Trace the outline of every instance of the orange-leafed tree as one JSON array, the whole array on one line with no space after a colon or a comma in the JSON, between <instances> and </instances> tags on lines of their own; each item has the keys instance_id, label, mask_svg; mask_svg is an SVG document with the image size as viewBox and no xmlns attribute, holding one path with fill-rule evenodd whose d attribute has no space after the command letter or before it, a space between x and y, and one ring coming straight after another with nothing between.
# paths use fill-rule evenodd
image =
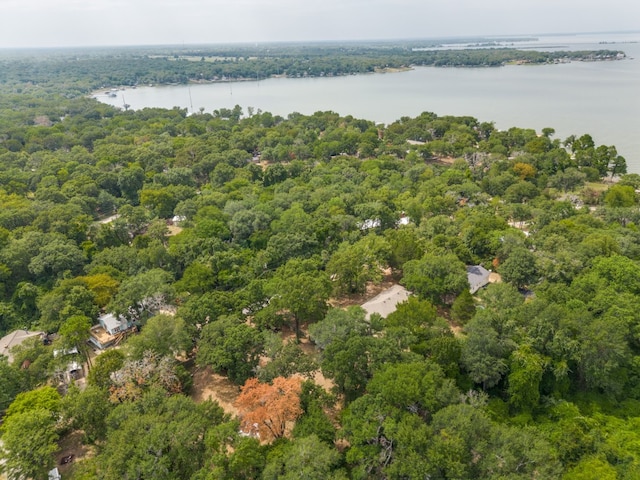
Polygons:
<instances>
[{"instance_id":1,"label":"orange-leafed tree","mask_svg":"<svg viewBox=\"0 0 640 480\"><path fill-rule=\"evenodd\" d=\"M259 382L256 378L247 379L235 404L238 409L241 420L241 429L246 433L259 435L261 440L269 440L284 437L287 427L287 423L293 422L303 413L300 404L301 381L297 378L276 377L271 384Z\"/></svg>"}]
</instances>

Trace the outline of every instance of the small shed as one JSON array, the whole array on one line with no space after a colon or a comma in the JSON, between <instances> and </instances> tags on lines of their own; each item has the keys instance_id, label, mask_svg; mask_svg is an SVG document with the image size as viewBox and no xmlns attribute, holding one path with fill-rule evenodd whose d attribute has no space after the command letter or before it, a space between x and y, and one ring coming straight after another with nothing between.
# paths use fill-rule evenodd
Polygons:
<instances>
[{"instance_id":1,"label":"small shed","mask_svg":"<svg viewBox=\"0 0 640 480\"><path fill-rule=\"evenodd\" d=\"M489 283L490 272L481 265L476 265L472 266L466 266L467 276L470 287L470 293L474 294L481 288L485 286Z\"/></svg>"}]
</instances>

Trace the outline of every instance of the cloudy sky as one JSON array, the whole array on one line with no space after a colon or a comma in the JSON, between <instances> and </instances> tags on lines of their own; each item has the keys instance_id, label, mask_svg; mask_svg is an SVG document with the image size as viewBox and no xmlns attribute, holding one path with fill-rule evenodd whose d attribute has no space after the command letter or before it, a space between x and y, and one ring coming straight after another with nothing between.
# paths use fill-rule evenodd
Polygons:
<instances>
[{"instance_id":1,"label":"cloudy sky","mask_svg":"<svg viewBox=\"0 0 640 480\"><path fill-rule=\"evenodd\" d=\"M422 38L456 36L594 32L629 30L640 30L640 3L636 0L450 0L258 0L0 0L0 48L59 46L181 44L247 42Z\"/></svg>"}]
</instances>

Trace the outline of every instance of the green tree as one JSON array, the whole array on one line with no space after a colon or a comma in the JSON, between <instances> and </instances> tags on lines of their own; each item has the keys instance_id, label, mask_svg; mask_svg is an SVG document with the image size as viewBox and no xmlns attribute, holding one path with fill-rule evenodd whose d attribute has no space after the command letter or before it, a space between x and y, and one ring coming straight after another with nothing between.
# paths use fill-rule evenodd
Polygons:
<instances>
[{"instance_id":1,"label":"green tree","mask_svg":"<svg viewBox=\"0 0 640 480\"><path fill-rule=\"evenodd\" d=\"M104 439L107 431L107 425L106 420L113 407L109 400L109 395L107 389L89 385L85 390L81 391L75 386L72 387L62 401L62 407L63 415L66 419L71 421L73 428L83 431L85 440L91 443Z\"/></svg>"},{"instance_id":2,"label":"green tree","mask_svg":"<svg viewBox=\"0 0 640 480\"><path fill-rule=\"evenodd\" d=\"M343 341L353 335L363 336L373 334L371 325L366 319L366 311L358 306L351 306L346 309L332 308L329 309L324 319L310 326L309 331L311 337L314 342L319 348L324 349L333 341Z\"/></svg>"},{"instance_id":3,"label":"green tree","mask_svg":"<svg viewBox=\"0 0 640 480\"><path fill-rule=\"evenodd\" d=\"M403 277L402 282L407 288L420 296L438 304L451 304L457 295L469 287L465 265L453 254L426 254L422 259L410 261L403 265Z\"/></svg>"},{"instance_id":4,"label":"green tree","mask_svg":"<svg viewBox=\"0 0 640 480\"><path fill-rule=\"evenodd\" d=\"M58 437L55 428L55 420L50 411L44 408L33 408L13 415L5 420L2 429L3 449L5 453L6 462L4 467L9 479L16 480L24 478L31 478L35 480L46 480L48 471L55 465L53 455L58 449L57 441Z\"/></svg>"},{"instance_id":5,"label":"green tree","mask_svg":"<svg viewBox=\"0 0 640 480\"><path fill-rule=\"evenodd\" d=\"M370 233L368 236L353 244L342 242L327 264L327 272L335 278L337 290L344 293L354 293L364 291L367 282L380 280L382 276L382 271L389 253L389 246L384 239Z\"/></svg>"},{"instance_id":6,"label":"green tree","mask_svg":"<svg viewBox=\"0 0 640 480\"><path fill-rule=\"evenodd\" d=\"M331 290L330 280L325 272L318 271L312 260L291 259L283 266L277 269L268 287L273 296L270 301L277 310L286 309L293 318L296 336L300 338L300 322L312 322L321 319L327 311L327 303Z\"/></svg>"},{"instance_id":7,"label":"green tree","mask_svg":"<svg viewBox=\"0 0 640 480\"><path fill-rule=\"evenodd\" d=\"M633 187L628 185L614 185L608 189L604 196L605 205L615 208L620 207L624 208L633 206L637 203L635 191Z\"/></svg>"},{"instance_id":8,"label":"green tree","mask_svg":"<svg viewBox=\"0 0 640 480\"><path fill-rule=\"evenodd\" d=\"M203 466L205 459L205 445L202 440L209 428L222 422L225 418L221 408L210 402L195 404L190 398L180 395L167 397L163 391L151 390L135 403L124 403L115 408L107 419L107 438L103 449L97 458L99 469L105 480L129 478L145 478L163 480L179 478L189 478Z\"/></svg>"},{"instance_id":9,"label":"green tree","mask_svg":"<svg viewBox=\"0 0 640 480\"><path fill-rule=\"evenodd\" d=\"M83 316L91 318L96 318L98 311L98 307L95 302L95 297L93 293L87 289L83 282L77 278L61 281L55 288L39 297L37 301L37 306L41 314L39 322L40 327L46 331L51 332L58 331L61 326L68 317L75 316Z\"/></svg>"},{"instance_id":10,"label":"green tree","mask_svg":"<svg viewBox=\"0 0 640 480\"><path fill-rule=\"evenodd\" d=\"M458 402L460 394L453 380L445 378L441 368L435 363L427 360L426 361L388 365L375 372L367 387L367 393L376 396L384 402L402 411L406 410L419 415L423 418L428 419L437 411L446 406Z\"/></svg>"},{"instance_id":11,"label":"green tree","mask_svg":"<svg viewBox=\"0 0 640 480\"><path fill-rule=\"evenodd\" d=\"M343 433L350 446L346 453L346 459L351 468L355 478L420 478L429 473L429 462L426 457L427 441L431 435L425 422L416 411L399 409L386 402L378 395L364 395L349 404L342 414Z\"/></svg>"},{"instance_id":12,"label":"green tree","mask_svg":"<svg viewBox=\"0 0 640 480\"><path fill-rule=\"evenodd\" d=\"M60 395L55 388L47 386L18 394L7 410L5 416L5 420L9 420L12 416L38 409L47 410L53 419L55 419L60 410L61 403L61 399Z\"/></svg>"},{"instance_id":13,"label":"green tree","mask_svg":"<svg viewBox=\"0 0 640 480\"><path fill-rule=\"evenodd\" d=\"M193 262L186 268L180 280L173 285L178 293L187 292L193 295L201 295L215 288L216 279L213 271L210 267L198 262Z\"/></svg>"},{"instance_id":14,"label":"green tree","mask_svg":"<svg viewBox=\"0 0 640 480\"><path fill-rule=\"evenodd\" d=\"M406 227L402 228L385 230L384 236L389 244L391 253L389 263L394 268L399 268L405 263L411 260L417 260L423 255L424 251L423 246L418 237L416 229L411 227Z\"/></svg>"},{"instance_id":15,"label":"green tree","mask_svg":"<svg viewBox=\"0 0 640 480\"><path fill-rule=\"evenodd\" d=\"M23 379L20 370L9 364L7 359L4 355L0 357L0 412L4 412L7 407L13 402L15 398L23 389Z\"/></svg>"},{"instance_id":16,"label":"green tree","mask_svg":"<svg viewBox=\"0 0 640 480\"><path fill-rule=\"evenodd\" d=\"M331 420L325 411L331 409L335 404L335 397L327 393L324 388L319 386L312 380L308 380L302 383L302 390L300 396L300 405L303 411L302 416L297 420L292 433L294 438L301 438L306 437L312 434L317 435L319 439L332 445L336 436L336 428Z\"/></svg>"},{"instance_id":17,"label":"green tree","mask_svg":"<svg viewBox=\"0 0 640 480\"><path fill-rule=\"evenodd\" d=\"M222 316L236 313L240 313L239 303L240 299L232 292L215 290L207 292L202 295L191 295L187 299L178 309L176 316L183 318L186 323L188 328L193 334L210 321ZM260 302L264 298L260 295Z\"/></svg>"},{"instance_id":18,"label":"green tree","mask_svg":"<svg viewBox=\"0 0 640 480\"><path fill-rule=\"evenodd\" d=\"M627 331L625 319L618 317L597 318L582 329L579 337L580 341L580 349L578 353L579 371L582 382L590 389L598 389L612 396L621 395L624 386L627 368L631 360L630 355L629 345L625 338Z\"/></svg>"},{"instance_id":19,"label":"green tree","mask_svg":"<svg viewBox=\"0 0 640 480\"><path fill-rule=\"evenodd\" d=\"M411 296L404 302L398 305L396 310L387 316L385 323L387 328L388 333L395 332L402 336L405 332L410 334L412 338L410 346L411 350L418 353L426 353L427 346L428 342L435 338L452 335L446 320L437 316L436 308L427 300L422 300L415 296Z\"/></svg>"},{"instance_id":20,"label":"green tree","mask_svg":"<svg viewBox=\"0 0 640 480\"><path fill-rule=\"evenodd\" d=\"M261 477L266 480L290 480L302 478L313 480L335 480L347 478L344 472L336 471L341 459L340 453L333 447L319 440L317 436L311 435L289 443L283 444L273 450L268 454L265 468Z\"/></svg>"},{"instance_id":21,"label":"green tree","mask_svg":"<svg viewBox=\"0 0 640 480\"><path fill-rule=\"evenodd\" d=\"M199 342L196 360L199 365L211 365L214 370L228 375L231 380L238 384L242 384L252 376L258 364L259 358L263 350L263 337L256 329L232 317L223 317L203 327Z\"/></svg>"},{"instance_id":22,"label":"green tree","mask_svg":"<svg viewBox=\"0 0 640 480\"><path fill-rule=\"evenodd\" d=\"M573 190L580 186L584 185L587 175L575 168L568 168L565 170L557 173L549 178L549 186L560 189L566 192Z\"/></svg>"},{"instance_id":23,"label":"green tree","mask_svg":"<svg viewBox=\"0 0 640 480\"><path fill-rule=\"evenodd\" d=\"M562 469L556 452L538 431L533 428L509 427L500 425L492 428L490 443L479 464L480 470L479 478L486 478L493 475L499 478L515 478L528 479L539 475L542 478L559 478Z\"/></svg>"},{"instance_id":24,"label":"green tree","mask_svg":"<svg viewBox=\"0 0 640 480\"><path fill-rule=\"evenodd\" d=\"M42 247L36 255L31 258L28 269L32 274L45 280L50 280L62 275L66 271L72 273L77 273L85 261L85 257L82 251L73 243L65 239L55 239Z\"/></svg>"},{"instance_id":25,"label":"green tree","mask_svg":"<svg viewBox=\"0 0 640 480\"><path fill-rule=\"evenodd\" d=\"M489 419L482 409L466 404L454 404L446 407L435 413L432 423L432 437L425 455L431 460L430 468L444 478L482 478L477 460L480 445L485 445L490 441L492 430L492 425Z\"/></svg>"},{"instance_id":26,"label":"green tree","mask_svg":"<svg viewBox=\"0 0 640 480\"><path fill-rule=\"evenodd\" d=\"M377 369L387 362L392 363L399 360L402 355L400 347L397 343L390 339L371 337L362 337L353 335L345 339L333 341L325 349L322 356L321 367L324 375L333 379L339 392L345 394L347 400L352 400L363 393L367 383Z\"/></svg>"},{"instance_id":27,"label":"green tree","mask_svg":"<svg viewBox=\"0 0 640 480\"><path fill-rule=\"evenodd\" d=\"M162 356L169 355L175 356L185 352L189 353L192 346L192 341L186 329L185 322L181 318L171 315L161 314L150 318L145 325L141 332L137 335L130 338L126 343L126 350L132 358L141 358L146 351L152 351L158 355Z\"/></svg>"},{"instance_id":28,"label":"green tree","mask_svg":"<svg viewBox=\"0 0 640 480\"><path fill-rule=\"evenodd\" d=\"M504 200L510 203L525 203L537 197L540 193L537 187L530 182L526 181L521 181L509 186L504 193Z\"/></svg>"},{"instance_id":29,"label":"green tree","mask_svg":"<svg viewBox=\"0 0 640 480\"><path fill-rule=\"evenodd\" d=\"M503 280L518 288L523 288L527 285L535 281L537 276L536 259L535 255L525 248L517 247L512 250L506 260L500 265L499 270Z\"/></svg>"},{"instance_id":30,"label":"green tree","mask_svg":"<svg viewBox=\"0 0 640 480\"><path fill-rule=\"evenodd\" d=\"M122 368L125 357L121 350L111 349L103 352L94 359L94 364L88 375L88 384L105 389L110 385L110 374Z\"/></svg>"},{"instance_id":31,"label":"green tree","mask_svg":"<svg viewBox=\"0 0 640 480\"><path fill-rule=\"evenodd\" d=\"M274 352L269 353L270 361L263 366L258 367L257 372L257 377L263 382L269 382L278 377L288 377L297 373L309 378L313 376L313 372L317 370L318 366L314 360L299 347L296 343L288 342L279 346Z\"/></svg>"},{"instance_id":32,"label":"green tree","mask_svg":"<svg viewBox=\"0 0 640 480\"><path fill-rule=\"evenodd\" d=\"M178 200L170 187L160 188L161 189L145 188L139 191L140 205L148 209L152 212L152 216L156 216L160 218L169 218L173 215L173 211L178 202Z\"/></svg>"},{"instance_id":33,"label":"green tree","mask_svg":"<svg viewBox=\"0 0 640 480\"><path fill-rule=\"evenodd\" d=\"M232 480L237 478L258 479L264 467L266 460L266 450L256 438L240 436L239 431L239 425L237 421L225 422L208 430L205 442L207 446L213 453L211 458L199 472L194 476L192 480Z\"/></svg>"},{"instance_id":34,"label":"green tree","mask_svg":"<svg viewBox=\"0 0 640 480\"><path fill-rule=\"evenodd\" d=\"M60 343L63 349L70 350L77 349L89 366L91 366L91 359L89 351L88 340L90 336L90 330L92 323L90 318L80 315L75 315L68 318L61 326L58 332L60 336Z\"/></svg>"},{"instance_id":35,"label":"green tree","mask_svg":"<svg viewBox=\"0 0 640 480\"><path fill-rule=\"evenodd\" d=\"M537 406L540 398L540 383L548 362L543 356L534 351L528 345L522 345L511 354L511 363L510 372L508 376L508 384L509 402L517 408L524 410L531 410Z\"/></svg>"},{"instance_id":36,"label":"green tree","mask_svg":"<svg viewBox=\"0 0 640 480\"><path fill-rule=\"evenodd\" d=\"M620 478L615 468L604 459L596 456L585 456L573 467L568 470L563 477L563 479L568 480L615 480Z\"/></svg>"},{"instance_id":37,"label":"green tree","mask_svg":"<svg viewBox=\"0 0 640 480\"><path fill-rule=\"evenodd\" d=\"M144 169L137 165L122 169L118 174L117 183L122 196L129 200L133 205L137 205L138 201L138 191L142 188L145 177Z\"/></svg>"},{"instance_id":38,"label":"green tree","mask_svg":"<svg viewBox=\"0 0 640 480\"><path fill-rule=\"evenodd\" d=\"M476 311L475 303L469 290L463 290L456 298L451 307L451 315L456 321L464 325L466 323L473 317Z\"/></svg>"},{"instance_id":39,"label":"green tree","mask_svg":"<svg viewBox=\"0 0 640 480\"><path fill-rule=\"evenodd\" d=\"M100 273L93 275L80 277L85 283L88 290L94 294L95 303L102 308L106 306L113 297L117 291L120 283L117 279L107 273Z\"/></svg>"},{"instance_id":40,"label":"green tree","mask_svg":"<svg viewBox=\"0 0 640 480\"><path fill-rule=\"evenodd\" d=\"M53 350L50 346L44 345L40 338L32 338L13 348L13 360L12 364L17 367L28 364L29 368L22 371L22 376L24 380L23 389L35 388L45 384L55 369L55 360L53 354Z\"/></svg>"},{"instance_id":41,"label":"green tree","mask_svg":"<svg viewBox=\"0 0 640 480\"><path fill-rule=\"evenodd\" d=\"M484 316L476 315L465 328L468 335L463 345L461 361L468 372L470 377L475 383L482 384L484 389L495 386L507 371L507 363L505 359L507 348L489 320Z\"/></svg>"},{"instance_id":42,"label":"green tree","mask_svg":"<svg viewBox=\"0 0 640 480\"><path fill-rule=\"evenodd\" d=\"M170 284L171 276L167 271L160 269L153 269L125 279L121 284L118 292L106 309L118 315L122 315L133 321L140 322L145 321L173 298L174 290Z\"/></svg>"}]
</instances>

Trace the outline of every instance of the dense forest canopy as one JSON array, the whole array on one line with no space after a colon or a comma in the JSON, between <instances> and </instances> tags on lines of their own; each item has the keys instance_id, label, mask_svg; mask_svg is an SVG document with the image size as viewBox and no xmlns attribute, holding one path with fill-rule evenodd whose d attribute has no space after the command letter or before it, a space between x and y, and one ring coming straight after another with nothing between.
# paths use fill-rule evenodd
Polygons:
<instances>
[{"instance_id":1,"label":"dense forest canopy","mask_svg":"<svg viewBox=\"0 0 640 480\"><path fill-rule=\"evenodd\" d=\"M613 146L597 145L587 132L557 140L551 127L540 132L514 127L504 131L471 117L441 116L428 112L384 126L331 112L280 116L235 108L190 115L184 109L121 111L75 94L105 81L92 65L100 65L120 85L124 73L136 82L131 57L82 61L56 86L64 60L12 60L0 92L0 335L24 328L48 333L47 343L36 337L12 351L12 362L0 355L0 408L4 413L1 431L8 478L47 478L47 471L66 456L71 441L77 458L63 467L65 478L88 479L381 478L631 479L640 477L638 425L640 421L640 320L639 175L626 173L626 163ZM367 314L359 305L372 289L390 283L402 284L414 294L386 318ZM105 311L132 325L117 348L95 351L88 346L90 328ZM226 408L192 394L204 373L221 374L238 395ZM496 281L471 295L466 269L471 264L492 270ZM76 383L65 376L70 360L86 365L87 377ZM163 58L156 64L182 69L200 62ZM394 51L387 53L402 63L407 59Z\"/></svg>"},{"instance_id":2,"label":"dense forest canopy","mask_svg":"<svg viewBox=\"0 0 640 480\"><path fill-rule=\"evenodd\" d=\"M116 49L107 48L0 51L0 84L33 84L50 91L64 91L74 95L105 87L198 82L253 80L273 76L312 77L369 73L385 69L401 69L416 66L460 67L496 67L511 63L541 64L575 60L609 60L623 58L624 52L609 50L587 51L554 51L544 52L517 48L510 44L495 44L489 39L473 39L461 45L469 48L441 49L442 44L431 41L379 42L338 44L328 43L305 44L285 43L250 45L147 47L123 47Z\"/></svg>"}]
</instances>

